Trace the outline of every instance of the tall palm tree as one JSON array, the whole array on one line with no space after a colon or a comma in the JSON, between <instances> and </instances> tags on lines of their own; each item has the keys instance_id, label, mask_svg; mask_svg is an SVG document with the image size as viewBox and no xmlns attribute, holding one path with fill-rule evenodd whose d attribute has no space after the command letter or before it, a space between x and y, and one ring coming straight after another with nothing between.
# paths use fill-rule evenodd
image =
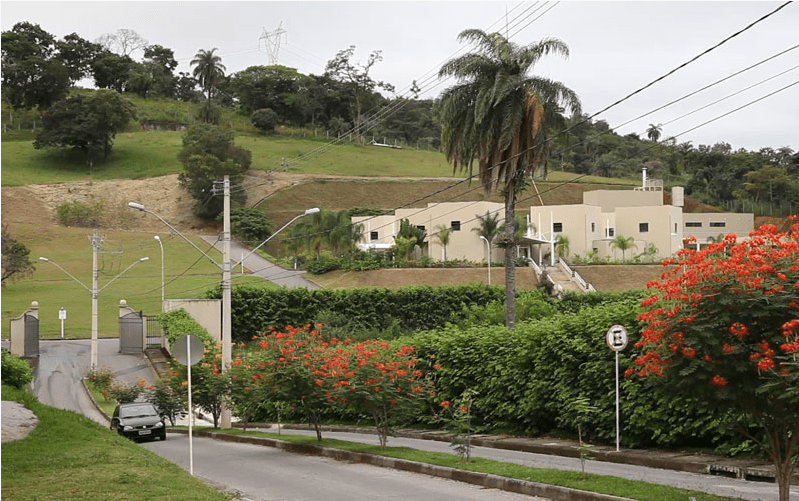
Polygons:
<instances>
[{"instance_id":1,"label":"tall palm tree","mask_svg":"<svg viewBox=\"0 0 799 501\"><path fill-rule=\"evenodd\" d=\"M478 160L480 181L487 194L500 186L505 202L505 234L502 238L505 245L506 310L506 326L513 328L515 321L515 260L513 256L515 237L514 215L516 198L530 176L541 167L545 173L549 154L548 129L550 124L562 122L558 109L580 113L580 101L574 92L561 83L532 75L532 69L541 58L549 54L568 56L568 46L560 40L548 39L526 46L517 45L498 33L489 33L476 29L462 31L459 41L474 42L477 51L453 59L445 63L439 71L439 77L455 77L458 82L443 92L436 109L442 125L442 141L448 161L452 162L455 170L459 168L473 174L473 160Z\"/></svg>"},{"instance_id":2,"label":"tall palm tree","mask_svg":"<svg viewBox=\"0 0 799 501\"><path fill-rule=\"evenodd\" d=\"M652 142L657 142L660 137L662 132L662 128L661 124L650 124L646 131L647 136Z\"/></svg>"},{"instance_id":3,"label":"tall palm tree","mask_svg":"<svg viewBox=\"0 0 799 501\"><path fill-rule=\"evenodd\" d=\"M570 251L570 242L568 237L564 235L559 235L556 239L555 245L555 249L558 255L565 257L567 257Z\"/></svg>"},{"instance_id":4,"label":"tall palm tree","mask_svg":"<svg viewBox=\"0 0 799 501\"><path fill-rule=\"evenodd\" d=\"M190 62L190 66L194 67L193 74L205 92L207 97L207 110L209 113L205 116L209 116L213 92L220 81L224 78L225 66L221 64L221 57L215 54L217 47L208 51L201 49Z\"/></svg>"},{"instance_id":5,"label":"tall palm tree","mask_svg":"<svg viewBox=\"0 0 799 501\"><path fill-rule=\"evenodd\" d=\"M632 248L637 248L633 237L625 237L621 235L617 235L610 243L610 247L621 250L623 257L622 262L625 262L625 251Z\"/></svg>"},{"instance_id":6,"label":"tall palm tree","mask_svg":"<svg viewBox=\"0 0 799 501\"><path fill-rule=\"evenodd\" d=\"M443 248L443 260L447 262L447 247L449 243L452 231L452 227L448 227L444 225L438 225L435 227L435 231L434 235Z\"/></svg>"}]
</instances>

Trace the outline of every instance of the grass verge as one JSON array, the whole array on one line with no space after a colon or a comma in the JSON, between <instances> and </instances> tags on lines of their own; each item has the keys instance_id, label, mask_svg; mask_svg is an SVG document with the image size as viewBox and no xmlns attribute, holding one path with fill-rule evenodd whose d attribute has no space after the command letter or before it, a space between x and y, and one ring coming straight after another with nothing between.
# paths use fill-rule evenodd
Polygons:
<instances>
[{"instance_id":1,"label":"grass verge","mask_svg":"<svg viewBox=\"0 0 799 501\"><path fill-rule=\"evenodd\" d=\"M18 501L59 501L65 499L80 499L85 501L120 500L222 501L230 498L195 478L182 468L120 436L86 417L71 411L61 410L41 404L30 392L2 386L2 399L21 402L36 414L39 421L34 431L26 438L2 444L2 498Z\"/></svg>"},{"instance_id":2,"label":"grass verge","mask_svg":"<svg viewBox=\"0 0 799 501\"><path fill-rule=\"evenodd\" d=\"M224 433L246 436L261 437L294 442L320 445L325 447L372 454L464 470L490 474L517 479L605 494L643 501L684 501L692 497L706 501L719 501L732 499L698 491L603 475L588 474L584 480L581 472L528 467L523 465L473 457L469 463L456 454L423 451L405 447L387 447L383 449L376 445L365 444L334 439L324 439L319 443L314 436L278 434L232 429ZM217 428L197 428L218 432Z\"/></svg>"}]
</instances>

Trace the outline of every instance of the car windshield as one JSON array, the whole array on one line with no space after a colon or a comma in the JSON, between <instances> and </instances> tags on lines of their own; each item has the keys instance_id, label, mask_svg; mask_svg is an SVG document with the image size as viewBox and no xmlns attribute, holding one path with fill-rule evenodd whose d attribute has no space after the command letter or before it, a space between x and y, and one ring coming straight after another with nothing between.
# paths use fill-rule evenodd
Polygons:
<instances>
[{"instance_id":1,"label":"car windshield","mask_svg":"<svg viewBox=\"0 0 799 501\"><path fill-rule=\"evenodd\" d=\"M139 405L120 407L119 416L123 418L136 417L150 416L157 415L157 413L152 405L148 404Z\"/></svg>"}]
</instances>

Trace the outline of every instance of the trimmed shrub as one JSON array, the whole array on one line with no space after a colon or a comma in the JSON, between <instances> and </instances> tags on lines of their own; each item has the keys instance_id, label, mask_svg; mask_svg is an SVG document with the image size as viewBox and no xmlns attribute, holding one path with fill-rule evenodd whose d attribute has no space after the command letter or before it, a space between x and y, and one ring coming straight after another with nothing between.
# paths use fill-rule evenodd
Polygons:
<instances>
[{"instance_id":1,"label":"trimmed shrub","mask_svg":"<svg viewBox=\"0 0 799 501\"><path fill-rule=\"evenodd\" d=\"M102 203L88 203L76 201L64 202L57 207L57 215L58 221L61 225L66 226L88 227L91 228L99 226L102 217L103 207Z\"/></svg>"},{"instance_id":2,"label":"trimmed shrub","mask_svg":"<svg viewBox=\"0 0 799 501\"><path fill-rule=\"evenodd\" d=\"M33 374L30 365L25 361L13 355L6 350L2 350L2 384L12 386L21 389L26 385L33 381Z\"/></svg>"}]
</instances>

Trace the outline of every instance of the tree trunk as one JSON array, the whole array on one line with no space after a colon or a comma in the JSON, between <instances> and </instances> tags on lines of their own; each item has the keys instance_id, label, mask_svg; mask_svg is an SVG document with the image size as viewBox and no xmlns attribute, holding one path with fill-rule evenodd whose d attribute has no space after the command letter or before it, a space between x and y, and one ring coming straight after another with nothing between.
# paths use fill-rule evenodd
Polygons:
<instances>
[{"instance_id":1,"label":"tree trunk","mask_svg":"<svg viewBox=\"0 0 799 501\"><path fill-rule=\"evenodd\" d=\"M508 188L505 194L505 235L506 243L504 251L505 263L506 328L513 329L515 326L515 261L514 257L515 237L515 202L516 194L514 188Z\"/></svg>"}]
</instances>

